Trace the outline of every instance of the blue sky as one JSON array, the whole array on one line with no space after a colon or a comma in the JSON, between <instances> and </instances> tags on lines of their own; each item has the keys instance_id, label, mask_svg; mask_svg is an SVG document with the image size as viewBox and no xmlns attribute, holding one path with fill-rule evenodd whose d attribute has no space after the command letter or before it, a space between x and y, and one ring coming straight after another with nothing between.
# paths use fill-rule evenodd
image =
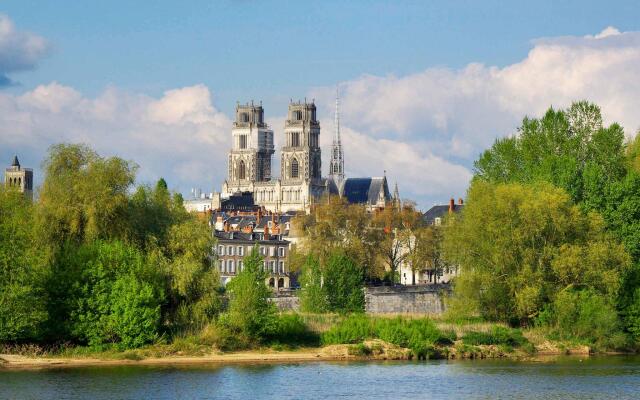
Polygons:
<instances>
[{"instance_id":1,"label":"blue sky","mask_svg":"<svg viewBox=\"0 0 640 400\"><path fill-rule=\"evenodd\" d=\"M574 45L564 40L566 36L580 40L612 27L635 46L640 14L638 2L548 1L544 2L464 1L403 2L349 1L296 2L244 1L107 1L76 2L7 0L0 3L0 10L18 30L46 40L46 49L21 67L3 67L0 44L0 72L14 83L0 90L0 94L15 102L28 118L61 130L36 145L26 139L48 135L23 125L12 127L8 117L0 129L0 156L3 160L18 151L32 164L37 164L54 139L86 141L108 154L118 149L82 130L121 129L133 137L144 136L148 121L115 122L100 126L100 119L69 125L64 124L78 119L78 111L58 110L46 115L25 107L24 96L40 99L44 89L50 101L93 102L114 98L110 103L129 110L143 100L196 105L186 113L201 116L188 122L182 116L162 124L176 124L174 134L194 138L193 153L201 152L206 141L212 148L207 163L217 170L205 174L205 164L165 168L160 160L144 159L145 142L139 144L141 176L149 181L160 175L172 177L176 188L186 192L191 185L216 188L224 177L224 139L204 138L206 128L223 136L236 101L262 100L277 132L289 98L316 97L323 116L330 122L331 103L330 88L344 84L344 121L347 139L352 138L355 146L374 147L370 153L352 150L352 167L347 157L347 173L380 175L380 171L367 169L368 162L376 165L375 156L384 156L388 141L397 149L410 148L416 160L437 169L451 167L459 173L444 180L452 183L426 181L418 183L434 190L413 190L398 161L385 164L392 178L401 182L401 191L424 205L447 201L449 194L459 196L466 186L474 157L497 137L512 133L525 113L535 113L552 104L563 106L573 98L592 97L611 105L623 100L606 98L598 86L539 99L540 94L517 93L518 98L535 97L536 101L506 110L491 104L467 109L476 97L453 101L446 90L466 92L460 83L477 75L469 66L482 65L479 75L493 77L492 68L509 75L514 66L536 65L529 52L537 48L547 50L560 42L568 55L578 47L596 48L591 43ZM476 136L466 131L471 123L461 116L470 113L480 119ZM377 104L374 116L365 105L388 95L389 104ZM191 90L169 100L166 92L196 87L206 90ZM25 142L6 138L13 131L25 131ZM432 114L432 120L415 120L410 113ZM608 37L601 44L619 49L621 44ZM626 123L626 114L602 112ZM493 125L484 121L494 111L499 122ZM332 126L325 122L322 135L330 138ZM193 130L194 121L202 122L204 117L209 125ZM124 150L125 156L139 160L136 152ZM411 106L411 100L425 103L423 108ZM449 110L442 107L449 101L454 103ZM394 118L412 120L405 125ZM395 114L385 116L385 110L394 110ZM547 38L546 45L539 45L541 38ZM427 104L433 95L436 105ZM553 59L550 65L564 65ZM498 89L484 88L485 94ZM639 126L630 126L630 135Z\"/></svg>"}]
</instances>

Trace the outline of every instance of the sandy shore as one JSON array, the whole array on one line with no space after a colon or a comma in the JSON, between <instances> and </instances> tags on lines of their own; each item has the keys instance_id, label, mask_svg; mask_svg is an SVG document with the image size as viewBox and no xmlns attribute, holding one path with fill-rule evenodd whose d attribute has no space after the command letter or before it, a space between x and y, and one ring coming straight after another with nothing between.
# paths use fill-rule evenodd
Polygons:
<instances>
[{"instance_id":1,"label":"sandy shore","mask_svg":"<svg viewBox=\"0 0 640 400\"><path fill-rule=\"evenodd\" d=\"M357 360L358 357L347 355L345 351L335 351L339 349L317 348L319 349L307 349L295 351L269 351L261 352L253 351L218 354L212 354L204 356L170 356L158 358L146 358L139 360L115 359L85 358L30 357L21 355L0 354L0 369L28 369L74 367L102 366L139 365L194 365L217 364L292 363L301 362L349 360Z\"/></svg>"}]
</instances>

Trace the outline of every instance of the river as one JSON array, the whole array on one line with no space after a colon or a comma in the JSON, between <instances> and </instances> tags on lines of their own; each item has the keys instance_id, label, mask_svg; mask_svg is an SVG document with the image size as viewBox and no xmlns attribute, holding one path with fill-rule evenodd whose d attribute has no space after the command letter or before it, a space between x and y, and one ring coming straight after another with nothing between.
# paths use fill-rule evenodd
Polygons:
<instances>
[{"instance_id":1,"label":"river","mask_svg":"<svg viewBox=\"0 0 640 400\"><path fill-rule=\"evenodd\" d=\"M0 370L0 398L5 399L329 399L338 398L361 399L493 399L506 398L529 399L640 399L640 356L608 356L587 358L571 357L522 362L502 360L404 362L352 362L335 363L327 362L292 364L172 367L138 366L75 368L36 370Z\"/></svg>"}]
</instances>

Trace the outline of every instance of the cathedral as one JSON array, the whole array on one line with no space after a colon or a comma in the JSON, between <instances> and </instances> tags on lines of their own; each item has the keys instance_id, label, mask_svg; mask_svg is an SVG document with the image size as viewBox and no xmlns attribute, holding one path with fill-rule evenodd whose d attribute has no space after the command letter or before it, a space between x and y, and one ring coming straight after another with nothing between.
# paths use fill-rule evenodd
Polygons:
<instances>
[{"instance_id":1,"label":"cathedral","mask_svg":"<svg viewBox=\"0 0 640 400\"><path fill-rule=\"evenodd\" d=\"M320 142L320 125L316 115L316 107L314 102L290 102L288 109L287 118L285 122L283 143L280 153L280 178L274 178L272 174L272 157L275 152L273 130L264 122L264 107L252 103L236 106L236 114L232 129L232 147L228 156L228 177L223 184L221 193L213 200L215 209L223 200L239 194L251 194L255 204L273 212L308 211L310 206L324 195L330 194L342 196L352 203L364 203L369 209L382 208L392 201L385 176L378 178L345 178L344 169L344 157L340 135L338 98L336 96L335 128L332 146L328 177L322 177L322 168ZM397 189L393 201L397 200Z\"/></svg>"}]
</instances>

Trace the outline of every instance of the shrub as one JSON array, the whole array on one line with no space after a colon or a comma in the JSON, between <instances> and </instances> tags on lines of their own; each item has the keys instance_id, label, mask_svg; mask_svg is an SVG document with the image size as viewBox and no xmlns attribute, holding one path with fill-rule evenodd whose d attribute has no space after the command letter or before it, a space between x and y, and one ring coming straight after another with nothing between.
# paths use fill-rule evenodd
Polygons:
<instances>
[{"instance_id":1,"label":"shrub","mask_svg":"<svg viewBox=\"0 0 640 400\"><path fill-rule=\"evenodd\" d=\"M348 347L347 352L349 355L367 357L371 355L373 350L363 343L358 343L360 344L353 345Z\"/></svg>"},{"instance_id":2,"label":"shrub","mask_svg":"<svg viewBox=\"0 0 640 400\"><path fill-rule=\"evenodd\" d=\"M267 341L279 344L285 344L294 346L301 345L319 345L319 336L308 328L299 314L283 314L278 317L275 330L272 334L267 337Z\"/></svg>"},{"instance_id":3,"label":"shrub","mask_svg":"<svg viewBox=\"0 0 640 400\"><path fill-rule=\"evenodd\" d=\"M465 344L472 345L505 345L513 347L521 347L526 346L529 342L522 334L522 332L518 329L512 329L500 326L495 326L488 332L484 332L472 331L465 334L462 339Z\"/></svg>"},{"instance_id":4,"label":"shrub","mask_svg":"<svg viewBox=\"0 0 640 400\"><path fill-rule=\"evenodd\" d=\"M330 329L322 334L321 341L323 345L334 344L350 344L362 342L365 339L374 337L374 328L371 319L362 314L352 314L340 322L335 325Z\"/></svg>"}]
</instances>

